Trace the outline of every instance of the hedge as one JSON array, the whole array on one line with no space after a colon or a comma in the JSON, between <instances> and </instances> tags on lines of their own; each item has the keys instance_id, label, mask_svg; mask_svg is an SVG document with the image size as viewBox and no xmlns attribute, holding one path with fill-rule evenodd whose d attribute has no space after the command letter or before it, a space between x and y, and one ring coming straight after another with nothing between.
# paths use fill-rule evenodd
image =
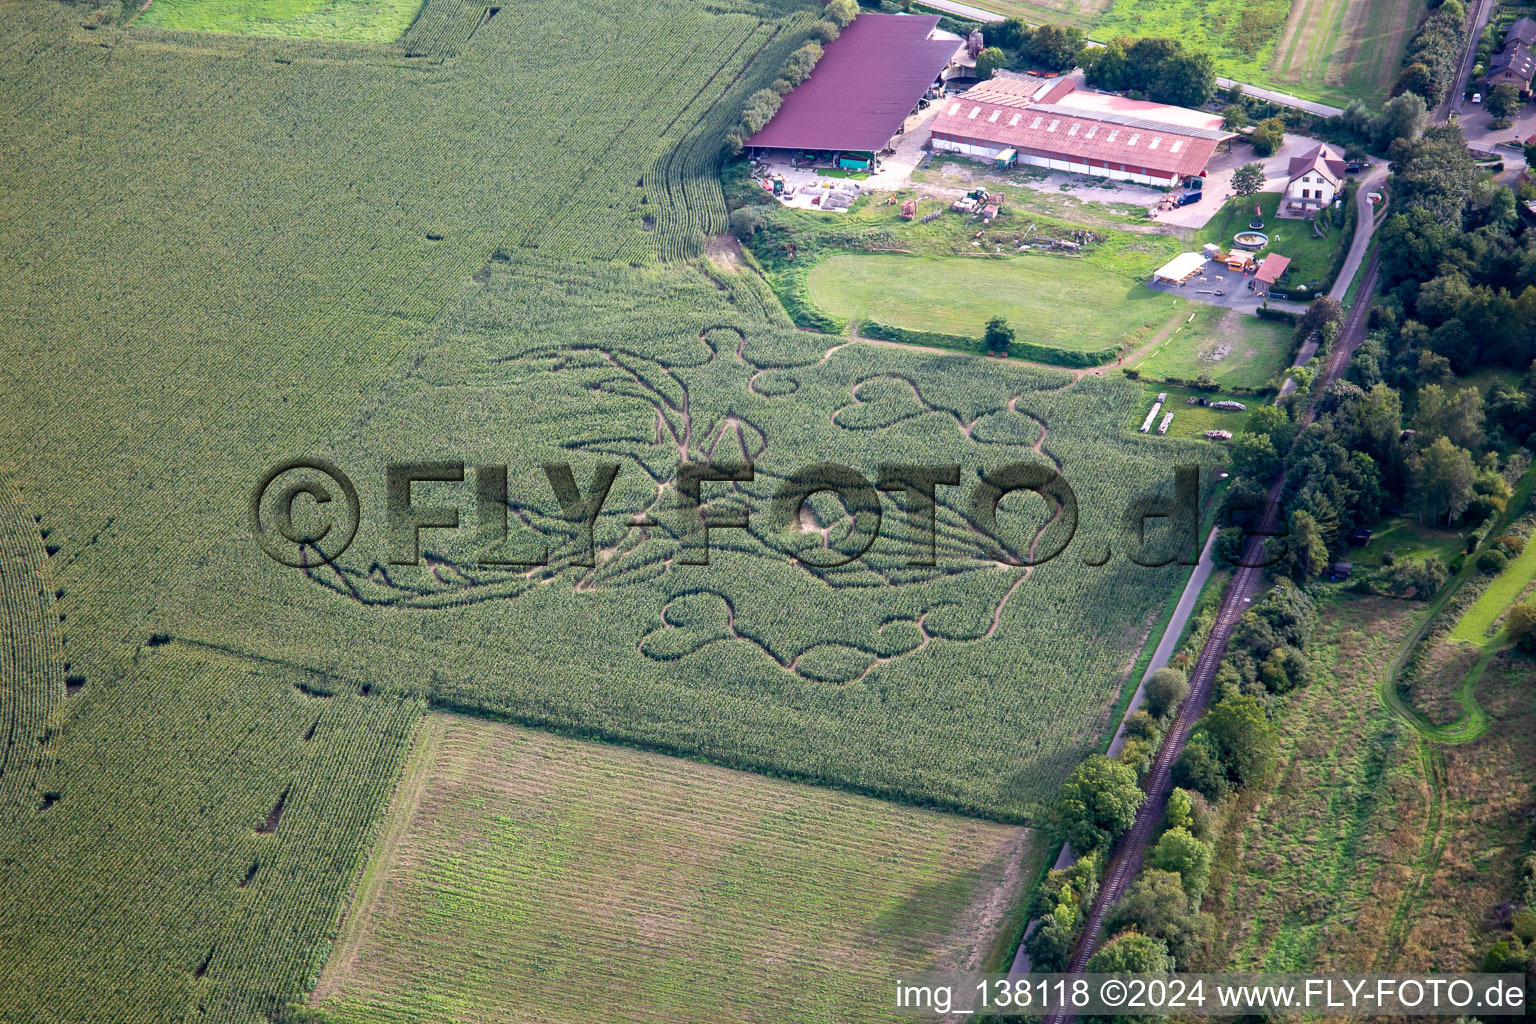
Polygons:
<instances>
[{"instance_id":1,"label":"hedge","mask_svg":"<svg viewBox=\"0 0 1536 1024\"><path fill-rule=\"evenodd\" d=\"M980 339L933 332L916 331L885 325L873 320L864 320L859 325L859 333L868 338L941 348L982 355L986 351ZM1085 368L1099 366L1114 358L1119 352L1118 348L1111 347L1093 351L1066 350L1016 340L1009 347L1008 356L1070 368Z\"/></svg>"}]
</instances>

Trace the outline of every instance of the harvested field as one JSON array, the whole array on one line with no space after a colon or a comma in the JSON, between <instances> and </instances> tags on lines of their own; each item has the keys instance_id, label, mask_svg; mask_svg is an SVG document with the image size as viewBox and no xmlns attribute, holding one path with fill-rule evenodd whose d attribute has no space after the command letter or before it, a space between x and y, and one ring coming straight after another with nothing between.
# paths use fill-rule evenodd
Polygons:
<instances>
[{"instance_id":1,"label":"harvested field","mask_svg":"<svg viewBox=\"0 0 1536 1024\"><path fill-rule=\"evenodd\" d=\"M563 1022L886 1020L891 1016L873 979L926 968L995 969L1016 926L1022 888L1036 860L1029 831L892 805L632 750L601 746L478 719L435 715L423 719L415 752L311 1005L327 1020L362 1023L459 1019L488 1022L545 1021L556 1006Z\"/></svg>"}]
</instances>

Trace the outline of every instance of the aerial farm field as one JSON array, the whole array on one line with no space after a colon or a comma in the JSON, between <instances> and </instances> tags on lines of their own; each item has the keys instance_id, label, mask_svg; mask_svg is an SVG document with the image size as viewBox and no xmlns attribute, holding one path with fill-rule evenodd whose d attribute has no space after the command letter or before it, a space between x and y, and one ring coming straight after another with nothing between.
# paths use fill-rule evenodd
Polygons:
<instances>
[{"instance_id":1,"label":"aerial farm field","mask_svg":"<svg viewBox=\"0 0 1536 1024\"><path fill-rule=\"evenodd\" d=\"M500 7L432 0L398 40L276 38L255 21L194 33L56 3L0 1L0 95L11 118L0 186L0 383L15 414L0 418L0 535L7 619L27 639L0 663L6 741L0 812L0 1020L287 1021L317 979L425 713L465 713L715 762L773 793L826 824L828 841L803 850L803 875L847 870L835 837L862 813L895 836L922 820L943 841L883 868L893 903L866 900L867 926L904 937L899 913L932 899L935 929L902 955L945 957L944 922L998 883L993 864L1103 733L1148 635L1188 568L1138 566L1123 514L1139 497L1168 490L1176 463L1218 464L1219 448L1122 431L1143 386L1130 381L872 345L796 329L761 277L704 258L728 221L719 172L719 136L811 30L813 9L759 2L570 5L538 0ZM306 556L297 568L277 564L251 536L251 493L267 470L294 460L325 460L356 485L360 524L347 551L311 529L341 481L288 490ZM953 465L960 484L940 486L931 565L921 520L898 489L851 510L822 492L789 515L775 493L820 480L812 465L837 462L871 478L891 463ZM751 512L745 528L714 524L704 565L676 466L682 460L755 465L753 478L702 484L707 513ZM452 505L465 526L402 532L390 524L388 465L434 463L408 499L417 510ZM977 501L1002 489L1014 464L1060 470L1077 495L1076 532L1063 504L1012 491L992 524ZM582 495L617 468L590 535L552 490L545 464L563 464ZM710 874L725 891L762 883L752 863ZM867 803L869 796L973 815L989 825ZM366 993L337 1013L388 1013ZM537 814L531 792L505 805L509 816ZM180 8L206 28L222 7Z\"/></svg>"},{"instance_id":2,"label":"aerial farm field","mask_svg":"<svg viewBox=\"0 0 1536 1024\"><path fill-rule=\"evenodd\" d=\"M1529 659L1506 653L1493 660L1478 685L1478 699L1487 711L1487 730L1468 742L1444 744L1423 735L1376 695L1384 670L1424 606L1413 602L1343 596L1324 615L1322 640L1314 649L1321 675L1303 699L1292 700L1280 719L1283 737L1273 790L1237 806L1227 842L1219 852L1212 908L1218 924L1204 963L1209 970L1443 970L1450 964L1477 963L1489 943L1500 935L1497 905L1517 886L1531 802L1536 796L1536 764L1530 749ZM1462 667L1451 663L1435 668L1448 690L1459 685Z\"/></svg>"},{"instance_id":3,"label":"aerial farm field","mask_svg":"<svg viewBox=\"0 0 1536 1024\"><path fill-rule=\"evenodd\" d=\"M978 967L991 961L1019 926L1024 884L1036 866L1028 830L895 805L644 752L600 745L462 716L430 715L421 722L415 753L311 1002L326 1022L543 1021L552 1006L569 1022L627 1020L890 1020L891 1013L871 979L913 970ZM527 1004L528 992L539 992L541 1008Z\"/></svg>"},{"instance_id":4,"label":"aerial farm field","mask_svg":"<svg viewBox=\"0 0 1536 1024\"><path fill-rule=\"evenodd\" d=\"M1031 23L1051 22L1084 28L1091 39L1105 42L1120 36L1164 36L1180 38L1216 57L1217 74L1242 82L1342 107L1355 97L1372 104L1385 98L1397 74L1405 47L1427 5L1421 0L1235 0L1227 3L1208 3L1203 0L982 0L974 5Z\"/></svg>"}]
</instances>

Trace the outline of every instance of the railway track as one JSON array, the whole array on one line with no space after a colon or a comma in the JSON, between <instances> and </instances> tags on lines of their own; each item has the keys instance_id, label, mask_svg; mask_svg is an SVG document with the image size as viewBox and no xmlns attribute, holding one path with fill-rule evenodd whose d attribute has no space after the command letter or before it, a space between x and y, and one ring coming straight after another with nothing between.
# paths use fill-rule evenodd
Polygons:
<instances>
[{"instance_id":1,"label":"railway track","mask_svg":"<svg viewBox=\"0 0 1536 1024\"><path fill-rule=\"evenodd\" d=\"M1081 974L1098 947L1098 940L1110 910L1133 881L1144 859L1146 848L1165 812L1171 785L1171 767L1181 753L1194 726L1209 705L1214 678L1233 630L1263 585L1262 552L1264 534L1273 533L1279 521L1279 502L1286 478L1283 471L1272 483L1258 534L1249 540L1241 566L1228 584L1215 621L1190 678L1190 690L1167 733L1146 779L1146 797L1131 828L1116 843L1103 881L1070 964L1070 973ZM1372 257L1364 272L1359 300L1347 316L1314 391L1314 396L1298 423L1303 427L1313 421L1317 397L1324 387L1340 377L1356 347L1362 342L1377 276L1377 260ZM1057 1013L1045 1017L1047 1024L1069 1024L1073 1014Z\"/></svg>"}]
</instances>

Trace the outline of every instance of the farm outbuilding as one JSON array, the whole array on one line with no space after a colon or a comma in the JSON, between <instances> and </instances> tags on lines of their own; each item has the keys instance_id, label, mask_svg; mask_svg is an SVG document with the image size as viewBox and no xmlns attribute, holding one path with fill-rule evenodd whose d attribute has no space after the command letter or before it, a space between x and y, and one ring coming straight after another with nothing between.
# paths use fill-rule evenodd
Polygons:
<instances>
[{"instance_id":1,"label":"farm outbuilding","mask_svg":"<svg viewBox=\"0 0 1536 1024\"><path fill-rule=\"evenodd\" d=\"M1183 108L1076 90L1071 79L1044 80L998 70L993 78L948 101L933 122L932 148L997 162L1006 152L1019 163L1166 188L1203 175L1212 156L1236 135L1221 128L1221 117Z\"/></svg>"},{"instance_id":2,"label":"farm outbuilding","mask_svg":"<svg viewBox=\"0 0 1536 1024\"><path fill-rule=\"evenodd\" d=\"M1255 276L1253 285L1255 293L1261 296L1267 296L1271 289L1286 272L1290 264L1291 260L1287 257L1272 253L1264 258Z\"/></svg>"},{"instance_id":3,"label":"farm outbuilding","mask_svg":"<svg viewBox=\"0 0 1536 1024\"><path fill-rule=\"evenodd\" d=\"M754 156L770 149L812 155L831 163L868 161L888 146L904 122L947 69L960 43L955 35L938 30L938 16L891 15L865 12L848 25L825 49L811 76L784 97L781 107L765 127L746 142Z\"/></svg>"},{"instance_id":4,"label":"farm outbuilding","mask_svg":"<svg viewBox=\"0 0 1536 1024\"><path fill-rule=\"evenodd\" d=\"M1200 273L1208 261L1203 253L1190 252L1183 253L1156 270L1153 276L1155 281L1179 285L1186 283Z\"/></svg>"}]
</instances>

